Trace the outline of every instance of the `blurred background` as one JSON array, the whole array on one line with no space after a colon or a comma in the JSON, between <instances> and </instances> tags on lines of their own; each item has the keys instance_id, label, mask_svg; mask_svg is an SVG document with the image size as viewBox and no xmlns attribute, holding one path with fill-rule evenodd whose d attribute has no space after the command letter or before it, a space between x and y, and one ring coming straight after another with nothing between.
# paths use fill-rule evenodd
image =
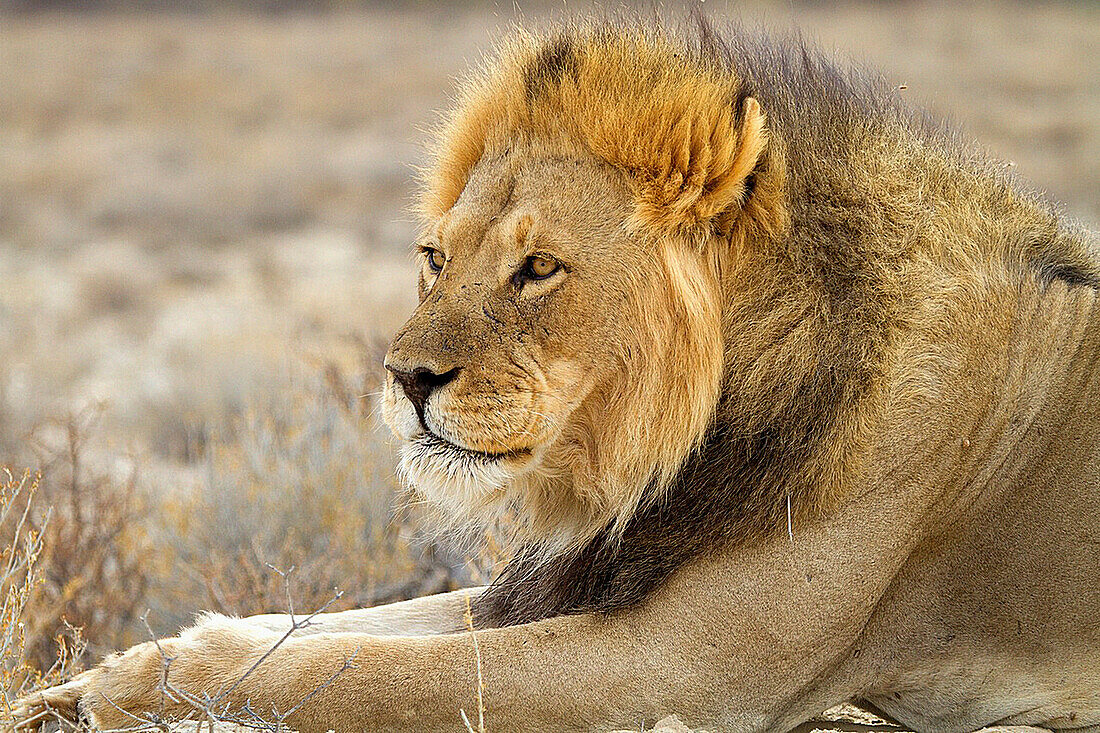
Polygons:
<instances>
[{"instance_id":1,"label":"blurred background","mask_svg":"<svg viewBox=\"0 0 1100 733\"><path fill-rule=\"evenodd\" d=\"M0 465L7 466L0 543L23 538L1 558L9 568L0 592L19 595L0 615L0 652L43 669L52 662L66 623L83 628L89 658L147 637L143 614L156 634L168 633L203 608L243 614L287 610L287 584L298 611L316 608L344 589L333 609L390 601L484 579L493 551L469 559L423 532L395 481L393 449L374 412L385 342L414 306L414 269L408 248L416 226L409 209L426 134L452 95L454 79L478 60L509 25L583 13L589 5L567 1L407 3L176 0L151 3L0 0ZM705 0L705 12L783 31L796 27L836 56L874 67L915 102L948 117L1093 230L1100 218L1100 5L1094 2L997 4L914 2L853 4ZM661 12L681 17L690 5L665 2ZM296 567L289 584L275 571Z\"/></svg>"}]
</instances>

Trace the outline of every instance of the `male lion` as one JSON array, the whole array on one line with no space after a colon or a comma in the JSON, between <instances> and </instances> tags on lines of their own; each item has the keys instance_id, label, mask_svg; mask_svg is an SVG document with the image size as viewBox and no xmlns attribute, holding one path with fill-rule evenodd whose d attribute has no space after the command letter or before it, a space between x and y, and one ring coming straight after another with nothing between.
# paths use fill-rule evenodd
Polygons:
<instances>
[{"instance_id":1,"label":"male lion","mask_svg":"<svg viewBox=\"0 0 1100 733\"><path fill-rule=\"evenodd\" d=\"M841 700L863 700L919 731L965 731L996 723L1100 731L1100 257L1082 232L887 89L835 67L796 42L778 43L735 32L721 38L701 22L690 32L621 23L566 28L544 36L516 33L466 90L443 133L424 193L420 305L391 343L383 404L386 420L404 443L400 468L416 491L462 522L517 516L517 553L493 585L369 610L323 615L240 680L287 626L285 617L207 618L178 637L138 646L19 706L23 720L47 703L108 728L128 726L130 713L185 711L185 702L159 692L166 653L170 685L236 709L295 711L287 722L301 732L460 730L459 709L474 710L479 668L490 731L635 730L672 711L692 726L725 731L787 730ZM471 597L479 628L477 657L462 618Z\"/></svg>"}]
</instances>

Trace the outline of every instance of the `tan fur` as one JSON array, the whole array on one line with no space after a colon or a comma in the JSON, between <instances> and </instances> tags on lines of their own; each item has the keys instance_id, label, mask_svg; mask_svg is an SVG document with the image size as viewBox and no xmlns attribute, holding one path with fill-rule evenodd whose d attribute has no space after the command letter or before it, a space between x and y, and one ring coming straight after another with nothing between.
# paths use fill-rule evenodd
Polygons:
<instances>
[{"instance_id":1,"label":"tan fur","mask_svg":"<svg viewBox=\"0 0 1100 733\"><path fill-rule=\"evenodd\" d=\"M786 731L840 701L862 699L920 731L966 731L997 723L1100 732L1100 264L1090 240L947 136L798 48L786 54L739 36L723 47L703 27L696 46L656 29L592 27L543 38L518 33L466 91L444 134L424 193L424 246L446 255L440 273L424 258L418 309L394 339L386 364L397 375L427 369L436 384L417 414L411 393L390 376L383 398L386 420L406 442L402 467L414 488L454 516L484 520L513 512L524 544L501 581L476 595L493 603L474 645L463 624L469 596L454 593L378 609L327 615L284 645L223 701L231 709L296 709L287 722L302 732L457 730L483 689L489 730L551 732L645 727L669 713L714 731ZM283 618L209 619L176 638L137 647L68 684L18 705L17 718L30 718L47 703L70 712L79 701L99 725L126 725L126 710L188 710L157 692L162 651L174 657L168 680L192 693L214 696L270 647ZM527 256L556 258L564 268L543 280L517 280Z\"/></svg>"}]
</instances>

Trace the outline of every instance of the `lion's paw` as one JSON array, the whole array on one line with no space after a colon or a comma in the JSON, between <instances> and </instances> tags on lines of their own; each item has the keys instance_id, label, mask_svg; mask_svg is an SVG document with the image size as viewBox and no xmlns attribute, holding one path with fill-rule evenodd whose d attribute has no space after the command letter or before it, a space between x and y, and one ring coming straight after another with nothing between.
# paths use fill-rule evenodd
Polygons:
<instances>
[{"instance_id":1,"label":"lion's paw","mask_svg":"<svg viewBox=\"0 0 1100 733\"><path fill-rule=\"evenodd\" d=\"M178 708L171 696L165 694L166 671L170 671L174 656L180 652L179 639L168 639L158 642L149 642L138 645L122 653L110 656L92 671L93 675L85 686L79 702L79 713L97 730L131 729L141 724L159 720L165 716L176 713Z\"/></svg>"},{"instance_id":2,"label":"lion's paw","mask_svg":"<svg viewBox=\"0 0 1100 733\"><path fill-rule=\"evenodd\" d=\"M28 733L41 730L50 723L61 722L70 727L76 726L79 716L78 706L91 678L91 673L85 673L63 684L32 693L16 701L8 712L8 718L0 728L5 733Z\"/></svg>"},{"instance_id":3,"label":"lion's paw","mask_svg":"<svg viewBox=\"0 0 1100 733\"><path fill-rule=\"evenodd\" d=\"M143 721L177 720L197 712L217 712L228 704L229 691L236 689L249 666L278 640L278 635L241 620L212 614L206 616L195 626L185 631L178 637L142 644L106 660L97 669L98 674L86 689L79 705L91 722L101 729L130 728Z\"/></svg>"},{"instance_id":4,"label":"lion's paw","mask_svg":"<svg viewBox=\"0 0 1100 733\"><path fill-rule=\"evenodd\" d=\"M236 619L210 614L178 637L140 644L124 652L110 656L92 670L63 685L28 696L15 704L12 727L0 730L22 733L40 730L43 723L52 718L70 722L85 721L95 729L107 731L159 725L191 715L207 706L218 707L223 697L233 690L246 669L278 640L278 635Z\"/></svg>"}]
</instances>

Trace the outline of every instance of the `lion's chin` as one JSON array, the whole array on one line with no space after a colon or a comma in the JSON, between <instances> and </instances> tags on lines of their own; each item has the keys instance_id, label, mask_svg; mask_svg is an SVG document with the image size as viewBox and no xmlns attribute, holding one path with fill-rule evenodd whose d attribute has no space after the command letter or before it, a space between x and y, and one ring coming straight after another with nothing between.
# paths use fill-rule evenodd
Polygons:
<instances>
[{"instance_id":1,"label":"lion's chin","mask_svg":"<svg viewBox=\"0 0 1100 733\"><path fill-rule=\"evenodd\" d=\"M429 501L455 517L466 517L477 514L533 463L534 457L531 451L517 451L491 454L465 449L427 432L422 432L402 445L399 470L405 481Z\"/></svg>"}]
</instances>

